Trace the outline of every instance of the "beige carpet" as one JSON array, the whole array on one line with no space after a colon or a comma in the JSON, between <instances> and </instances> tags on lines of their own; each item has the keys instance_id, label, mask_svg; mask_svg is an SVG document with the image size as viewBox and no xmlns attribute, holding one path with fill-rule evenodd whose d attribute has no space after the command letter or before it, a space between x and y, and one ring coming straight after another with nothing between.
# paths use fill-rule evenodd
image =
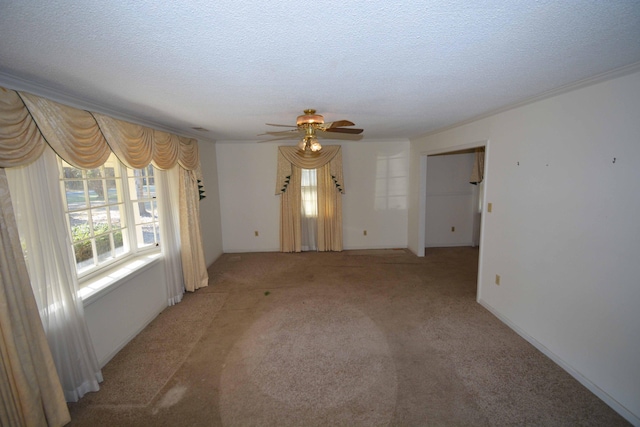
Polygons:
<instances>
[{"instance_id":1,"label":"beige carpet","mask_svg":"<svg viewBox=\"0 0 640 427\"><path fill-rule=\"evenodd\" d=\"M87 394L82 404L104 406L145 407L162 389L179 367L183 364L195 345L210 326L214 318L225 302L226 293L203 293L199 295L186 294L184 303L166 309L112 359L103 370L104 381L99 392Z\"/></svg>"},{"instance_id":2,"label":"beige carpet","mask_svg":"<svg viewBox=\"0 0 640 427\"><path fill-rule=\"evenodd\" d=\"M580 384L475 302L478 251L471 248L429 249L423 259L401 250L347 251L340 253L262 254L224 254L210 269L210 286L186 296L183 302L166 310L104 368L104 388L71 405L72 425L113 426L231 426L420 425L473 426L477 425L602 426L628 425L623 419Z\"/></svg>"}]
</instances>

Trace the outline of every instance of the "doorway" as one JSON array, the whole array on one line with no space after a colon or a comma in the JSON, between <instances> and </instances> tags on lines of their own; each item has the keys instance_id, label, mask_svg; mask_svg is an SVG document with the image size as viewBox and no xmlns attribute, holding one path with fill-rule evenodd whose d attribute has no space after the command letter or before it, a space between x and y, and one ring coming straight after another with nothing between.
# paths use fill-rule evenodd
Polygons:
<instances>
[{"instance_id":1,"label":"doorway","mask_svg":"<svg viewBox=\"0 0 640 427\"><path fill-rule=\"evenodd\" d=\"M420 186L419 191L418 230L418 242L417 255L421 257L425 255L427 244L426 240L427 228L428 174L428 160L430 156L439 156L458 153L464 153L470 150L475 151L476 148L484 147L484 177L483 182L477 193L477 204L480 205L486 198L485 196L489 187L489 178L487 173L490 153L489 146L489 140L483 141L440 149L431 150L421 153L420 158ZM479 235L478 244L478 256L477 260L478 264L477 297L479 297L479 278L482 277L482 265L483 243L485 235L484 230L484 226L486 215L481 214L474 225ZM471 175L471 169L468 174Z\"/></svg>"}]
</instances>

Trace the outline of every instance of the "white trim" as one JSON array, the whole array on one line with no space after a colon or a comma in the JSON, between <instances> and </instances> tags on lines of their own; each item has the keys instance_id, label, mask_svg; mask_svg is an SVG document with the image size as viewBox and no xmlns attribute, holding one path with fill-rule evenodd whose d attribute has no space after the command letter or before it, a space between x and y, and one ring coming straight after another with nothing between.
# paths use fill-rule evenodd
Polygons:
<instances>
[{"instance_id":1,"label":"white trim","mask_svg":"<svg viewBox=\"0 0 640 427\"><path fill-rule=\"evenodd\" d=\"M474 245L472 241L468 241L470 242L452 243L434 243L427 246L426 245L426 249L431 248L435 248L456 247L474 247Z\"/></svg>"},{"instance_id":2,"label":"white trim","mask_svg":"<svg viewBox=\"0 0 640 427\"><path fill-rule=\"evenodd\" d=\"M578 371L553 352L501 314L483 299L479 298L478 302L501 321L519 335L568 373L595 395L635 426L640 426L640 418L635 415L611 396L595 384L585 377Z\"/></svg>"},{"instance_id":3,"label":"white trim","mask_svg":"<svg viewBox=\"0 0 640 427\"><path fill-rule=\"evenodd\" d=\"M418 246L416 249L416 255L419 257L425 257L426 235L426 210L427 192L426 188L427 178L427 155L420 153L420 160L419 183L418 187L419 191L418 198Z\"/></svg>"},{"instance_id":4,"label":"white trim","mask_svg":"<svg viewBox=\"0 0 640 427\"><path fill-rule=\"evenodd\" d=\"M481 297L483 286L482 278L483 276L484 252L486 233L486 223L488 214L485 208L487 201L487 188L489 187L490 179L490 171L489 167L490 157L490 141L486 140L484 145L485 149L483 181L482 190L482 198L483 204L482 213L480 216L480 239L478 243L479 247L479 252L478 269L476 298L479 303Z\"/></svg>"}]
</instances>

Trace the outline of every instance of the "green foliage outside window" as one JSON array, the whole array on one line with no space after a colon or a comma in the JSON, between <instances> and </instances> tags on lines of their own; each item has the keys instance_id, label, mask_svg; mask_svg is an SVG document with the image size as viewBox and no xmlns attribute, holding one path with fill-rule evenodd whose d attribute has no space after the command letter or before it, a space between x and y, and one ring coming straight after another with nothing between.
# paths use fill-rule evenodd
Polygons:
<instances>
[{"instance_id":1,"label":"green foliage outside window","mask_svg":"<svg viewBox=\"0 0 640 427\"><path fill-rule=\"evenodd\" d=\"M77 263L93 258L90 229L89 224L80 224L72 227L72 238L74 242L78 242L73 245ZM110 231L107 223L94 224L94 231L95 235L96 247L98 253L105 253L110 252L110 247L109 234L103 234ZM121 229L113 232L114 245L116 249L123 246L123 238Z\"/></svg>"}]
</instances>

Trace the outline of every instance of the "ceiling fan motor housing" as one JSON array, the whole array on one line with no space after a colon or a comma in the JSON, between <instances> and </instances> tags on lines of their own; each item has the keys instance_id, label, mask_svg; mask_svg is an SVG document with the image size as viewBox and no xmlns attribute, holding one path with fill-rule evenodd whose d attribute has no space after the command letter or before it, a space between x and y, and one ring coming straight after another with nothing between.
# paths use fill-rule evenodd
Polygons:
<instances>
[{"instance_id":1,"label":"ceiling fan motor housing","mask_svg":"<svg viewBox=\"0 0 640 427\"><path fill-rule=\"evenodd\" d=\"M297 117L297 125L299 126L307 124L324 124L324 119L322 115L315 114L316 110L312 109L303 110L305 114Z\"/></svg>"}]
</instances>

